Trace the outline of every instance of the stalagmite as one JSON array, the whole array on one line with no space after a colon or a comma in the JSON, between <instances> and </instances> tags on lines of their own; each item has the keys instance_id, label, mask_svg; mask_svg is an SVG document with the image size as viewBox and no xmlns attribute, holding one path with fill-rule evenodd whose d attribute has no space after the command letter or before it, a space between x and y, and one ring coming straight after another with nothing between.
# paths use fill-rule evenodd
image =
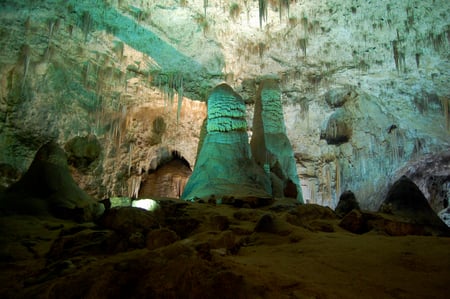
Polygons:
<instances>
[{"instance_id":1,"label":"stalagmite","mask_svg":"<svg viewBox=\"0 0 450 299\"><path fill-rule=\"evenodd\" d=\"M197 198L208 198L213 196L218 200L224 196L238 198L256 197L265 198L271 198L271 187L269 177L250 157L250 148L248 143L247 124L245 118L246 110L244 101L231 87L225 84L220 84L213 89L208 98L208 115L206 136L200 142L201 147L194 170L185 187L182 198L186 200L193 200Z\"/></svg>"},{"instance_id":2,"label":"stalagmite","mask_svg":"<svg viewBox=\"0 0 450 299\"><path fill-rule=\"evenodd\" d=\"M255 105L255 113L253 121L253 133L251 143L251 148L253 157L257 163L263 167L270 169L274 195L276 197L281 197L285 196L297 198L299 202L303 202L303 198L292 147L287 137L281 101L281 94L277 80L273 79L266 79L261 82ZM280 181L283 186L277 186Z\"/></svg>"}]
</instances>

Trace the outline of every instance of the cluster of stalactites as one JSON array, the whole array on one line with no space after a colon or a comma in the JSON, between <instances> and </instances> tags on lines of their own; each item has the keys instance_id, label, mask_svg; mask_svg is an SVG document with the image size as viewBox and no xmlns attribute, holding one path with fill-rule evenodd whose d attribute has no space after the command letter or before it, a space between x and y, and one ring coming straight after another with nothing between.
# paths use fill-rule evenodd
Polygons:
<instances>
[{"instance_id":1,"label":"cluster of stalactites","mask_svg":"<svg viewBox=\"0 0 450 299\"><path fill-rule=\"evenodd\" d=\"M241 97L236 93L234 92L232 88L225 84L222 84L213 89L208 99L208 110L207 131L212 132L244 131L247 129L246 114L246 109L245 104Z\"/></svg>"}]
</instances>

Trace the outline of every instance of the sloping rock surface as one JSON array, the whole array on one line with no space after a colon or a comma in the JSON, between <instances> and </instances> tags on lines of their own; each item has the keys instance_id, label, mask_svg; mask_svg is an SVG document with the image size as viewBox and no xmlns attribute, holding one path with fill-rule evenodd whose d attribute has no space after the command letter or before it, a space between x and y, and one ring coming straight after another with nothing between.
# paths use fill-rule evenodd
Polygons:
<instances>
[{"instance_id":1,"label":"sloping rock surface","mask_svg":"<svg viewBox=\"0 0 450 299\"><path fill-rule=\"evenodd\" d=\"M10 212L37 215L42 215L51 214L57 217L73 219L81 221L86 221L93 220L101 211L101 206L82 190L77 185L70 174L65 153L55 142L49 142L40 148L27 172L23 176L20 180L7 189L0 199L0 206L5 210Z\"/></svg>"}]
</instances>

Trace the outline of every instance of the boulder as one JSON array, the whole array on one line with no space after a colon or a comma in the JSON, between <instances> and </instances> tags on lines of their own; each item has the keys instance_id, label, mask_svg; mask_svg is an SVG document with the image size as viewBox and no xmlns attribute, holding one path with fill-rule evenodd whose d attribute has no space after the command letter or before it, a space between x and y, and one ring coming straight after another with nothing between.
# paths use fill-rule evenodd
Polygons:
<instances>
[{"instance_id":1,"label":"boulder","mask_svg":"<svg viewBox=\"0 0 450 299\"><path fill-rule=\"evenodd\" d=\"M98 222L101 226L115 231L122 235L129 237L134 233L138 232L142 234L145 234L152 229L159 228L159 223L155 215L151 212L147 211L143 209L131 207L116 207L108 210L101 217Z\"/></svg>"},{"instance_id":2,"label":"boulder","mask_svg":"<svg viewBox=\"0 0 450 299\"><path fill-rule=\"evenodd\" d=\"M422 225L405 221L404 219L397 216L369 212L365 212L355 209L345 215L339 224L340 227L355 234L363 234L372 231L381 234L392 236L421 235L431 235L436 232Z\"/></svg>"},{"instance_id":3,"label":"boulder","mask_svg":"<svg viewBox=\"0 0 450 299\"><path fill-rule=\"evenodd\" d=\"M315 231L334 232L334 227L329 222L338 218L331 208L322 206L314 204L304 204L290 210L286 217L286 221L291 224L297 226L303 227L311 231Z\"/></svg>"},{"instance_id":4,"label":"boulder","mask_svg":"<svg viewBox=\"0 0 450 299\"><path fill-rule=\"evenodd\" d=\"M331 208L322 206L315 204L306 204L304 205L300 205L295 208L291 210L289 214L296 217L300 221L308 221L320 219L333 220L338 218Z\"/></svg>"},{"instance_id":5,"label":"boulder","mask_svg":"<svg viewBox=\"0 0 450 299\"><path fill-rule=\"evenodd\" d=\"M90 256L104 254L110 254L114 252L118 249L117 245L120 241L119 237L113 230L97 229L94 227L78 227L78 229L62 230L59 236L53 243L47 255L47 259L50 261L54 261L63 259L72 258L78 256L88 255Z\"/></svg>"},{"instance_id":6,"label":"boulder","mask_svg":"<svg viewBox=\"0 0 450 299\"><path fill-rule=\"evenodd\" d=\"M66 154L55 142L49 142L41 147L36 154L33 161L28 170L19 181L10 186L0 200L0 207L11 212L35 215L46 215L51 214L59 218L72 219L79 221L90 221L94 219L103 212L102 206L95 201L77 185L70 174L68 166Z\"/></svg>"},{"instance_id":7,"label":"boulder","mask_svg":"<svg viewBox=\"0 0 450 299\"><path fill-rule=\"evenodd\" d=\"M367 232L371 230L373 228L369 227L368 222L367 215L356 209L354 210L353 210L348 213L347 212L341 221L340 220L339 226L346 230L356 234L362 234Z\"/></svg>"},{"instance_id":8,"label":"boulder","mask_svg":"<svg viewBox=\"0 0 450 299\"><path fill-rule=\"evenodd\" d=\"M270 197L260 197L250 196L237 198L233 197L229 197L227 196L222 198L221 203L231 205L238 208L246 207L249 208L257 208L267 206L275 202L274 198Z\"/></svg>"},{"instance_id":9,"label":"boulder","mask_svg":"<svg viewBox=\"0 0 450 299\"><path fill-rule=\"evenodd\" d=\"M352 191L348 190L341 194L339 201L335 209L335 213L340 217L344 217L346 214L355 209L358 210L360 209L358 201L356 199L355 195Z\"/></svg>"},{"instance_id":10,"label":"boulder","mask_svg":"<svg viewBox=\"0 0 450 299\"><path fill-rule=\"evenodd\" d=\"M178 235L173 231L169 229L165 228L164 228L152 230L151 231L147 233L146 240L146 248L152 250L160 248L171 244L179 240L180 239Z\"/></svg>"},{"instance_id":11,"label":"boulder","mask_svg":"<svg viewBox=\"0 0 450 299\"><path fill-rule=\"evenodd\" d=\"M248 141L245 104L241 97L229 86L225 84L220 84L213 89L208 98L208 111L207 132L204 140L200 142L201 145L194 170L187 183L181 198L187 200L201 199L205 200L213 196L219 201L223 197L245 198L251 196L262 198L271 198L271 186L269 177L251 158Z\"/></svg>"},{"instance_id":12,"label":"boulder","mask_svg":"<svg viewBox=\"0 0 450 299\"><path fill-rule=\"evenodd\" d=\"M297 172L296 164L292 147L286 133L283 111L281 100L281 93L277 79L264 79L260 84L255 104L255 109L253 121L253 131L251 143L252 156L255 160L271 177L273 189L271 194L275 197L291 197L296 198L299 202L303 202L302 190Z\"/></svg>"},{"instance_id":13,"label":"boulder","mask_svg":"<svg viewBox=\"0 0 450 299\"><path fill-rule=\"evenodd\" d=\"M256 225L254 229L255 232L267 232L272 233L276 231L274 220L274 218L272 215L268 214L263 214L265 215L261 216Z\"/></svg>"}]
</instances>

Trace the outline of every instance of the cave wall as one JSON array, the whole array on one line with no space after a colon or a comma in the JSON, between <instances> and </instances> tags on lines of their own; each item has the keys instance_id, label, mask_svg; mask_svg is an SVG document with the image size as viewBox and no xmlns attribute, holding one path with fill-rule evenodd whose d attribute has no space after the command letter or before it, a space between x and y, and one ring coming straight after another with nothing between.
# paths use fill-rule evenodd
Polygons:
<instances>
[{"instance_id":1,"label":"cave wall","mask_svg":"<svg viewBox=\"0 0 450 299\"><path fill-rule=\"evenodd\" d=\"M316 1L308 0L290 1L289 9L270 0L265 17L261 17L257 1L134 1L126 0L86 1L32 1L18 0L0 2L0 37L3 48L0 54L0 162L3 166L2 186L7 186L25 172L38 148L52 139L64 145L76 137L96 136L103 149L91 167L71 166L73 175L80 186L98 198L137 195L143 177L167 152L178 151L191 165L195 165L200 129L206 116L207 93L220 82L226 82L246 101L248 133L251 139L254 100L261 78L269 74L280 78L283 109L287 135L292 145L305 201L335 207L340 193L347 189L353 190L364 208L376 208L386 187L410 165L449 150L449 113L450 85L448 0L377 1L339 0ZM440 177L448 174L445 169L436 169Z\"/></svg>"}]
</instances>

